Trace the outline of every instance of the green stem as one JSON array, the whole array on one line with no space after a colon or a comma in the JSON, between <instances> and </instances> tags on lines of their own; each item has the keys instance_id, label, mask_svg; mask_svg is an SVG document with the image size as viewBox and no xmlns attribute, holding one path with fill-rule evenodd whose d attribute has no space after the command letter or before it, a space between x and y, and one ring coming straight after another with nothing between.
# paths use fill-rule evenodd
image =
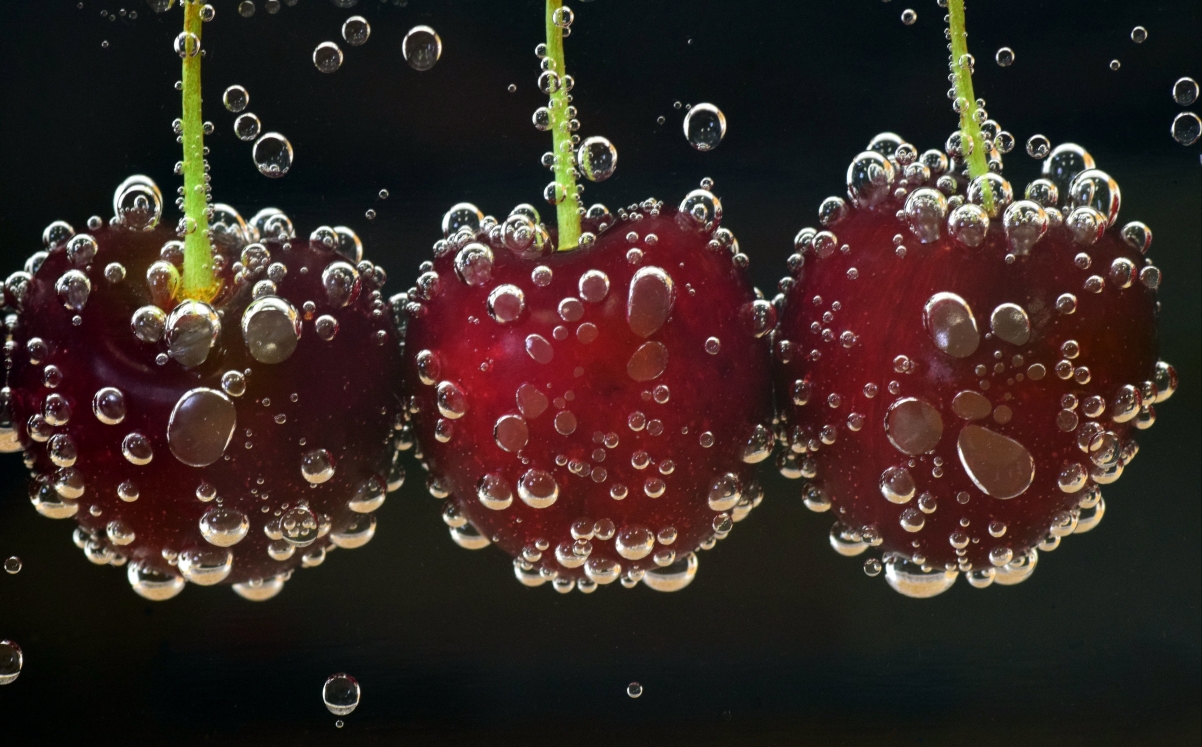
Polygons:
<instances>
[{"instance_id":1,"label":"green stem","mask_svg":"<svg viewBox=\"0 0 1202 747\"><path fill-rule=\"evenodd\" d=\"M972 72L969 64L965 20L964 0L948 0L948 12L951 42L951 67L955 77L955 90L957 98L967 103L960 110L960 126L963 138L973 148L967 158L969 178L974 179L988 172L984 143L979 124L975 117L978 107L972 84ZM985 210L992 212L994 198L987 182L982 193Z\"/></svg>"},{"instance_id":2,"label":"green stem","mask_svg":"<svg viewBox=\"0 0 1202 747\"><path fill-rule=\"evenodd\" d=\"M217 281L213 271L212 253L206 211L203 129L201 106L201 63L200 44L202 20L200 16L202 4L199 0L184 0L184 33L195 35L190 37L182 65L183 103L182 129L183 151L184 205L186 224L189 229L184 238L184 266L181 290L185 298L208 301L215 295Z\"/></svg>"},{"instance_id":3,"label":"green stem","mask_svg":"<svg viewBox=\"0 0 1202 747\"><path fill-rule=\"evenodd\" d=\"M549 110L555 160L555 182L566 191L566 198L557 204L558 252L573 249L578 246L581 232L581 223L577 208L576 176L568 112L568 91L563 83L566 77L566 70L563 46L563 29L556 25L553 18L556 11L562 7L562 0L546 0L546 36L547 56L553 63L552 71L559 76L560 84L550 95Z\"/></svg>"}]
</instances>

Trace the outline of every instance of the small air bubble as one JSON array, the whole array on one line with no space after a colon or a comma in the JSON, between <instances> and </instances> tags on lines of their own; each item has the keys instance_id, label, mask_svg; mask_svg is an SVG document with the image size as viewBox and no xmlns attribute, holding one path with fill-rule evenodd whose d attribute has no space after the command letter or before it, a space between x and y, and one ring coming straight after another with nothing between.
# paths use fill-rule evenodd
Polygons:
<instances>
[{"instance_id":1,"label":"small air bubble","mask_svg":"<svg viewBox=\"0 0 1202 747\"><path fill-rule=\"evenodd\" d=\"M1014 62L1015 56L1013 49L1006 47L1002 47L996 51L995 59L998 65L1002 67L1008 67Z\"/></svg>"}]
</instances>

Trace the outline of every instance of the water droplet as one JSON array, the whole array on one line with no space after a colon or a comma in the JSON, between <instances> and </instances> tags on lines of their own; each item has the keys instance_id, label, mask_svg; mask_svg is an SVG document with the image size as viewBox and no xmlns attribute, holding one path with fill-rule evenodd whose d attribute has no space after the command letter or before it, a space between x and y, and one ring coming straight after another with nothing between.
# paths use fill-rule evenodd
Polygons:
<instances>
[{"instance_id":1,"label":"water droplet","mask_svg":"<svg viewBox=\"0 0 1202 747\"><path fill-rule=\"evenodd\" d=\"M224 393L208 388L195 388L180 397L171 413L167 427L167 437L169 448L178 460L192 467L204 467L217 461L224 453L236 427L236 412L233 403Z\"/></svg>"},{"instance_id":2,"label":"water droplet","mask_svg":"<svg viewBox=\"0 0 1202 747\"><path fill-rule=\"evenodd\" d=\"M956 358L967 358L975 352L980 342L980 336L974 316L966 301L958 295L944 292L933 295L924 306L924 324L933 341L939 349Z\"/></svg>"},{"instance_id":3,"label":"water droplet","mask_svg":"<svg viewBox=\"0 0 1202 747\"><path fill-rule=\"evenodd\" d=\"M409 30L402 43L403 56L411 68L420 71L426 71L432 68L438 61L441 55L442 43L438 34L430 26L418 25Z\"/></svg>"},{"instance_id":4,"label":"water droplet","mask_svg":"<svg viewBox=\"0 0 1202 747\"><path fill-rule=\"evenodd\" d=\"M1035 466L1031 454L1021 443L986 428L975 425L967 425L962 429L957 442L957 451L963 467L975 485L987 495L1004 500L1021 495L1029 488L1034 478Z\"/></svg>"},{"instance_id":5,"label":"water droplet","mask_svg":"<svg viewBox=\"0 0 1202 747\"><path fill-rule=\"evenodd\" d=\"M238 510L219 506L214 506L206 511L199 521L199 527L203 537L209 543L218 547L231 547L241 541L246 535L249 529L249 522L245 514Z\"/></svg>"},{"instance_id":6,"label":"water droplet","mask_svg":"<svg viewBox=\"0 0 1202 747\"><path fill-rule=\"evenodd\" d=\"M356 709L360 701L360 686L355 678L345 673L338 673L329 677L323 686L322 695L323 702L332 714L343 716L348 715Z\"/></svg>"},{"instance_id":7,"label":"water droplet","mask_svg":"<svg viewBox=\"0 0 1202 747\"><path fill-rule=\"evenodd\" d=\"M271 178L279 178L287 174L293 164L294 154L292 146L288 139L282 134L275 132L268 132L260 137L255 143L252 152L252 158L260 173Z\"/></svg>"}]
</instances>

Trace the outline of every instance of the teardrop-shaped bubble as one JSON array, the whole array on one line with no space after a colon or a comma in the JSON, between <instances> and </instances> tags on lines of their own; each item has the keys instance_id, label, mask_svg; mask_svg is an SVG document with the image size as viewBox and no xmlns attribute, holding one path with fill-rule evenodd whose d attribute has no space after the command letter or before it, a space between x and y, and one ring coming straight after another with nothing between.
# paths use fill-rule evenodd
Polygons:
<instances>
[{"instance_id":1,"label":"teardrop-shaped bubble","mask_svg":"<svg viewBox=\"0 0 1202 747\"><path fill-rule=\"evenodd\" d=\"M1030 487L1035 475L1035 464L1029 451L1018 441L977 425L966 425L961 431L957 443L957 453L966 472L975 485L987 495L1004 500L1021 495Z\"/></svg>"},{"instance_id":2,"label":"teardrop-shaped bubble","mask_svg":"<svg viewBox=\"0 0 1202 747\"><path fill-rule=\"evenodd\" d=\"M895 168L885 156L873 151L864 151L856 157L848 168L846 179L848 194L856 205L862 207L871 207L890 195L895 176Z\"/></svg>"},{"instance_id":3,"label":"teardrop-shaped bubble","mask_svg":"<svg viewBox=\"0 0 1202 747\"><path fill-rule=\"evenodd\" d=\"M338 261L326 266L322 273L322 284L325 289L329 303L336 308L342 308L353 302L359 294L361 286L359 274L355 267L346 262Z\"/></svg>"},{"instance_id":4,"label":"teardrop-shaped bubble","mask_svg":"<svg viewBox=\"0 0 1202 747\"><path fill-rule=\"evenodd\" d=\"M426 71L432 68L438 61L441 55L442 45L440 37L430 26L420 25L410 29L405 36L402 43L403 56L410 67L418 71Z\"/></svg>"},{"instance_id":5,"label":"teardrop-shaped bubble","mask_svg":"<svg viewBox=\"0 0 1202 747\"><path fill-rule=\"evenodd\" d=\"M385 502L387 491L387 486L383 479L378 476L373 475L362 482L356 489L348 503L348 507L354 512L366 514L376 510Z\"/></svg>"},{"instance_id":6,"label":"teardrop-shaped bubble","mask_svg":"<svg viewBox=\"0 0 1202 747\"><path fill-rule=\"evenodd\" d=\"M1011 251L1015 254L1021 256L1028 254L1033 246L1046 234L1049 224L1048 215L1042 206L1031 200L1020 200L1007 207L1003 216L1003 225Z\"/></svg>"},{"instance_id":7,"label":"teardrop-shaped bubble","mask_svg":"<svg viewBox=\"0 0 1202 747\"><path fill-rule=\"evenodd\" d=\"M132 562L128 564L127 577L131 587L139 596L152 601L164 601L172 598L180 593L186 584L185 579L175 574L157 570L146 567L140 562Z\"/></svg>"},{"instance_id":8,"label":"teardrop-shaped bubble","mask_svg":"<svg viewBox=\"0 0 1202 747\"><path fill-rule=\"evenodd\" d=\"M91 291L91 283L87 276L81 271L72 269L60 276L54 285L59 299L67 309L78 312L84 309Z\"/></svg>"},{"instance_id":9,"label":"teardrop-shaped bubble","mask_svg":"<svg viewBox=\"0 0 1202 747\"><path fill-rule=\"evenodd\" d=\"M712 150L718 146L725 136L727 126L726 119L722 111L712 104L706 103L700 103L690 108L683 121L683 129L686 139L692 147L699 151L705 152Z\"/></svg>"},{"instance_id":10,"label":"teardrop-shaped bubble","mask_svg":"<svg viewBox=\"0 0 1202 747\"><path fill-rule=\"evenodd\" d=\"M354 516L348 525L340 530L331 531L329 535L330 540L335 546L345 549L355 549L366 545L374 536L376 529L377 521L375 515L364 514Z\"/></svg>"},{"instance_id":11,"label":"teardrop-shaped bubble","mask_svg":"<svg viewBox=\"0 0 1202 747\"><path fill-rule=\"evenodd\" d=\"M254 162L260 173L271 178L279 178L287 174L293 164L294 154L292 146L288 139L282 134L275 132L268 132L260 137L253 146L252 155Z\"/></svg>"},{"instance_id":12,"label":"teardrop-shaped bubble","mask_svg":"<svg viewBox=\"0 0 1202 747\"><path fill-rule=\"evenodd\" d=\"M520 477L517 485L519 497L528 505L534 508L547 508L556 502L559 492L559 488L553 475L545 471L537 469L529 469Z\"/></svg>"},{"instance_id":13,"label":"teardrop-shaped bubble","mask_svg":"<svg viewBox=\"0 0 1202 747\"><path fill-rule=\"evenodd\" d=\"M529 439L529 430L525 420L519 416L510 414L499 417L494 426L494 438L498 446L507 452L516 453L526 445Z\"/></svg>"},{"instance_id":14,"label":"teardrop-shaped bubble","mask_svg":"<svg viewBox=\"0 0 1202 747\"><path fill-rule=\"evenodd\" d=\"M651 266L647 266L639 269L631 280L627 299L626 318L631 330L637 335L646 338L658 331L670 316L675 300L675 289L673 280L662 268Z\"/></svg>"},{"instance_id":15,"label":"teardrop-shaped bubble","mask_svg":"<svg viewBox=\"0 0 1202 747\"><path fill-rule=\"evenodd\" d=\"M775 440L773 433L769 427L757 424L745 443L741 457L744 463L759 463L771 455Z\"/></svg>"},{"instance_id":16,"label":"teardrop-shaped bubble","mask_svg":"<svg viewBox=\"0 0 1202 747\"><path fill-rule=\"evenodd\" d=\"M276 364L287 360L294 352L298 344L302 329L300 317L297 311L287 300L274 296L264 296L253 301L244 311L241 322L242 336L252 357L264 364Z\"/></svg>"},{"instance_id":17,"label":"teardrop-shaped bubble","mask_svg":"<svg viewBox=\"0 0 1202 747\"><path fill-rule=\"evenodd\" d=\"M921 243L926 244L939 240L948 210L947 198L937 190L929 188L921 188L912 192L907 198L904 209L907 222L911 230Z\"/></svg>"},{"instance_id":18,"label":"teardrop-shaped bubble","mask_svg":"<svg viewBox=\"0 0 1202 747\"><path fill-rule=\"evenodd\" d=\"M303 478L311 484L321 484L332 478L335 472L335 463L333 455L327 450L318 448L311 450L302 455L300 466Z\"/></svg>"},{"instance_id":19,"label":"teardrop-shaped bubble","mask_svg":"<svg viewBox=\"0 0 1202 747\"><path fill-rule=\"evenodd\" d=\"M513 494L509 485L500 474L485 474L478 482L476 488L477 497L484 506L493 510L502 510L507 508L512 504Z\"/></svg>"},{"instance_id":20,"label":"teardrop-shaped bubble","mask_svg":"<svg viewBox=\"0 0 1202 747\"><path fill-rule=\"evenodd\" d=\"M928 571L903 558L892 558L886 563L885 576L889 586L902 595L913 598L932 598L950 589L958 576L958 572L939 569Z\"/></svg>"},{"instance_id":21,"label":"teardrop-shaped bubble","mask_svg":"<svg viewBox=\"0 0 1202 747\"><path fill-rule=\"evenodd\" d=\"M191 300L185 300L174 308L166 318L165 325L168 353L172 359L186 367L193 368L204 363L219 339L221 330L221 321L215 310L207 303Z\"/></svg>"},{"instance_id":22,"label":"teardrop-shaped bubble","mask_svg":"<svg viewBox=\"0 0 1202 747\"><path fill-rule=\"evenodd\" d=\"M178 568L187 581L204 586L219 584L226 579L232 570L234 558L232 550L219 547L196 547L181 552L178 557Z\"/></svg>"},{"instance_id":23,"label":"teardrop-shaped bubble","mask_svg":"<svg viewBox=\"0 0 1202 747\"><path fill-rule=\"evenodd\" d=\"M249 520L244 513L235 509L217 506L208 509L199 522L199 527L202 535L207 542L218 547L231 547L241 541L246 535L249 529Z\"/></svg>"},{"instance_id":24,"label":"teardrop-shaped bubble","mask_svg":"<svg viewBox=\"0 0 1202 747\"><path fill-rule=\"evenodd\" d=\"M924 325L936 346L945 353L957 358L967 358L975 352L980 342L980 335L972 310L963 298L953 293L941 292L930 297L924 306L923 315Z\"/></svg>"},{"instance_id":25,"label":"teardrop-shaped bubble","mask_svg":"<svg viewBox=\"0 0 1202 747\"><path fill-rule=\"evenodd\" d=\"M231 400L222 392L203 387L190 390L180 397L171 413L167 427L167 441L172 452L182 463L195 467L207 466L221 458L233 434L236 423L236 410Z\"/></svg>"},{"instance_id":26,"label":"teardrop-shaped bubble","mask_svg":"<svg viewBox=\"0 0 1202 747\"><path fill-rule=\"evenodd\" d=\"M1031 333L1030 319L1025 310L1020 306L1007 302L996 307L991 315L991 328L995 336L1004 341L1017 346L1026 345L1030 339Z\"/></svg>"},{"instance_id":27,"label":"teardrop-shaped bubble","mask_svg":"<svg viewBox=\"0 0 1202 747\"><path fill-rule=\"evenodd\" d=\"M913 398L903 398L895 401L888 408L885 420L885 430L890 441L898 450L907 455L916 456L932 452L938 444L943 432L943 421L938 409L925 400Z\"/></svg>"},{"instance_id":28,"label":"teardrop-shaped bubble","mask_svg":"<svg viewBox=\"0 0 1202 747\"><path fill-rule=\"evenodd\" d=\"M360 700L360 686L354 677L344 673L339 673L329 677L324 684L322 694L323 701L329 711L334 715L343 716L350 714L358 707Z\"/></svg>"},{"instance_id":29,"label":"teardrop-shaped bubble","mask_svg":"<svg viewBox=\"0 0 1202 747\"><path fill-rule=\"evenodd\" d=\"M691 552L666 567L647 570L642 580L644 584L654 590L662 592L673 592L682 590L690 584L696 575L698 564L698 559L695 552Z\"/></svg>"},{"instance_id":30,"label":"teardrop-shaped bubble","mask_svg":"<svg viewBox=\"0 0 1202 747\"><path fill-rule=\"evenodd\" d=\"M577 165L581 174L590 181L600 182L609 178L615 172L618 156L617 148L607 139L599 136L594 136L586 139L579 146L577 152Z\"/></svg>"},{"instance_id":31,"label":"teardrop-shaped bubble","mask_svg":"<svg viewBox=\"0 0 1202 747\"><path fill-rule=\"evenodd\" d=\"M663 344L656 341L651 341L643 344L633 353L627 364L627 374L635 381L641 382L654 380L664 373L668 362L668 350Z\"/></svg>"}]
</instances>

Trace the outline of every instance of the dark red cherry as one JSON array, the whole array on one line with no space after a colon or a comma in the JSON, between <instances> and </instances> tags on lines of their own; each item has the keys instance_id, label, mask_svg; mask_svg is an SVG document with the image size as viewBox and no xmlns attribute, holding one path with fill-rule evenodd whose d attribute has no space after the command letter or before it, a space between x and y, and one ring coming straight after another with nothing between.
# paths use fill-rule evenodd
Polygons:
<instances>
[{"instance_id":1,"label":"dark red cherry","mask_svg":"<svg viewBox=\"0 0 1202 747\"><path fill-rule=\"evenodd\" d=\"M333 548L357 548L371 539L377 525L374 513L403 474L393 471L401 356L389 309L379 295L384 273L369 263L355 264L322 242L290 239L290 224L276 210L272 238L242 246L259 236L226 208L220 208L216 244L235 253L215 258L222 289L210 303L176 299L181 246L169 231L100 228L87 234L56 236L52 249L6 283L10 300L18 310L5 358L11 367L6 397L12 425L33 476L29 495L40 514L77 520L76 540L92 563L126 565L133 589L149 599L168 599L189 581L203 585L226 583L248 599L265 599L277 593L294 568L317 566Z\"/></svg>"},{"instance_id":2,"label":"dark red cherry","mask_svg":"<svg viewBox=\"0 0 1202 747\"><path fill-rule=\"evenodd\" d=\"M445 500L444 518L456 543L472 549L493 543L514 557L516 578L531 587L551 580L558 591L588 591L620 579L628 587L641 580L659 591L681 589L694 577L697 549L709 549L763 497L752 465L768 457L772 447L768 334L776 314L751 286L733 234L719 227L720 202L702 189L686 198L683 214L652 200L613 215L596 205L584 222L585 247L557 253L529 207L522 206L501 225L468 206L448 216L448 239L437 244L436 257L410 293L406 361L415 430L434 496Z\"/></svg>"},{"instance_id":3,"label":"dark red cherry","mask_svg":"<svg viewBox=\"0 0 1202 747\"><path fill-rule=\"evenodd\" d=\"M849 169L850 205L835 197L822 204L827 229L800 233L776 339L776 380L786 451L779 462L785 475L806 478L802 493L809 508L834 514L831 543L844 556L876 549L864 568L873 576L884 567L891 586L909 596L931 596L948 588L962 571L974 586L1017 583L1030 575L1040 554L1056 548L1064 536L1090 530L1103 516L1102 486L1114 482L1137 452L1134 433L1155 420L1154 404L1170 397L1177 384L1172 367L1157 362L1156 313L1160 271L1143 257L1152 235L1141 223L1118 228L1119 188L1078 146L1061 146L1048 161L1044 175L1015 200L1010 183L993 173L967 184L936 150L917 159L913 147L882 135ZM992 213L982 206L985 181L995 200Z\"/></svg>"}]
</instances>

